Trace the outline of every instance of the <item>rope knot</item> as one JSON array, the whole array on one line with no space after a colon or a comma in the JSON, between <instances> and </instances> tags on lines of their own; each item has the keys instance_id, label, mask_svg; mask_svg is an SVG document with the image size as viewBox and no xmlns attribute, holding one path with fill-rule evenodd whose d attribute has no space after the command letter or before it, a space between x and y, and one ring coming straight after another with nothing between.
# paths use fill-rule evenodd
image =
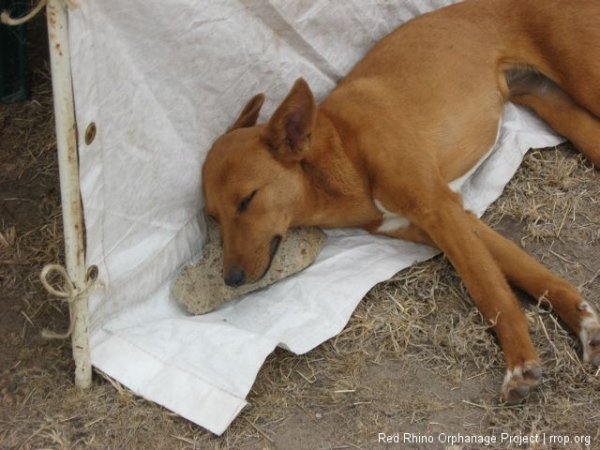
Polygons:
<instances>
[{"instance_id":1,"label":"rope knot","mask_svg":"<svg viewBox=\"0 0 600 450\"><path fill-rule=\"evenodd\" d=\"M42 330L42 336L47 339L68 339L72 334L74 325L72 304L80 300L86 300L91 290L97 285L98 269L95 265L89 267L87 271L84 285L80 287L75 286L64 267L59 264L49 264L44 267L40 275L41 282L49 294L61 300L66 301L69 305L69 329L64 333L58 333L48 330ZM52 274L56 274L61 278L62 286L58 289L51 285L49 279Z\"/></svg>"},{"instance_id":2,"label":"rope knot","mask_svg":"<svg viewBox=\"0 0 600 450\"><path fill-rule=\"evenodd\" d=\"M0 22L7 25L12 26L16 26L21 25L27 22L37 15L43 8L46 4L48 0L40 0L36 7L32 11L26 15L20 18L13 18L8 11L3 11L0 15ZM79 7L79 0L62 0L66 6L73 9Z\"/></svg>"}]
</instances>

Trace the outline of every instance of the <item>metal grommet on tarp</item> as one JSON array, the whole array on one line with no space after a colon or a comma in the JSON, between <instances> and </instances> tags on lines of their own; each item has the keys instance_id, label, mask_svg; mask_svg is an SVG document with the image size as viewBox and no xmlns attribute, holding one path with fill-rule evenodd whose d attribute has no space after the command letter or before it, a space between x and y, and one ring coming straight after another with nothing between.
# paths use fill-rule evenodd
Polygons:
<instances>
[{"instance_id":1,"label":"metal grommet on tarp","mask_svg":"<svg viewBox=\"0 0 600 450\"><path fill-rule=\"evenodd\" d=\"M86 128L84 136L84 140L86 144L86 145L90 145L94 140L96 135L97 130L95 122L90 122Z\"/></svg>"}]
</instances>

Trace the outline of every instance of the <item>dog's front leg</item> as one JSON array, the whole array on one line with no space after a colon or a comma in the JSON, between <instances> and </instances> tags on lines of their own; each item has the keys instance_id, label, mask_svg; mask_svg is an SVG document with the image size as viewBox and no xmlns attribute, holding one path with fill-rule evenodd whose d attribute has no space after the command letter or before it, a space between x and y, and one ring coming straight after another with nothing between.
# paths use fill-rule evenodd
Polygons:
<instances>
[{"instance_id":1,"label":"dog's front leg","mask_svg":"<svg viewBox=\"0 0 600 450\"><path fill-rule=\"evenodd\" d=\"M375 190L376 200L388 210L409 218L412 227L417 227L423 230L437 247L443 251L461 276L474 301L486 320L492 324L502 347L507 367L507 372L502 388L502 398L509 403L519 402L527 395L531 387L536 385L541 375L539 360L531 342L526 318L500 269L493 257L480 238L461 202L460 198L441 181L434 190L426 186L393 186L382 187L381 185ZM401 192L399 196L389 194ZM401 229L399 236L404 237Z\"/></svg>"},{"instance_id":2,"label":"dog's front leg","mask_svg":"<svg viewBox=\"0 0 600 450\"><path fill-rule=\"evenodd\" d=\"M583 350L583 361L600 367L600 321L596 311L569 282L554 274L517 246L488 227L473 215L469 215L472 225L492 255L508 281L528 293L535 299L539 299L548 304L561 318L580 338Z\"/></svg>"}]
</instances>

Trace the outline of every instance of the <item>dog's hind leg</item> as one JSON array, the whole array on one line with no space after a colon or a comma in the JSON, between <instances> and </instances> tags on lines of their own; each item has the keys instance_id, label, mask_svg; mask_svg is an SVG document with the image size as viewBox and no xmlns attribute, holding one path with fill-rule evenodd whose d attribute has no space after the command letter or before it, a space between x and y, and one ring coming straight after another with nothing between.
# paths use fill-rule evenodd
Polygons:
<instances>
[{"instance_id":1,"label":"dog's hind leg","mask_svg":"<svg viewBox=\"0 0 600 450\"><path fill-rule=\"evenodd\" d=\"M471 222L476 230L476 234L482 239L510 283L522 289L536 299L540 299L549 304L552 308L579 337L583 347L583 360L596 366L600 366L600 322L597 314L589 304L570 283L554 274L511 241L503 237L488 227L475 216L471 215Z\"/></svg>"},{"instance_id":2,"label":"dog's hind leg","mask_svg":"<svg viewBox=\"0 0 600 450\"><path fill-rule=\"evenodd\" d=\"M525 68L514 68L506 72L506 77L510 93L509 101L531 108L557 132L571 141L596 167L600 168L600 119L583 107L575 102L570 96L555 83L543 75L531 69Z\"/></svg>"}]
</instances>

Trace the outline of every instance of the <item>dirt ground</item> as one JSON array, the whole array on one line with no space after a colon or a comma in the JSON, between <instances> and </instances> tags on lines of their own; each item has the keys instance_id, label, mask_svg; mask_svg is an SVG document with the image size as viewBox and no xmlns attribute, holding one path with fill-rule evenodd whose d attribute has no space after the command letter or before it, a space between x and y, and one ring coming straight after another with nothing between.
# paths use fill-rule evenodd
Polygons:
<instances>
[{"instance_id":1,"label":"dirt ground","mask_svg":"<svg viewBox=\"0 0 600 450\"><path fill-rule=\"evenodd\" d=\"M33 100L22 104L0 106L0 395L0 449L142 449L369 449L600 448L600 377L597 371L580 363L580 345L551 313L522 295L533 338L545 371L540 385L523 405L508 407L498 403L498 391L504 375L502 358L494 337L476 311L457 275L442 256L413 267L377 286L363 299L343 333L302 357L278 349L266 361L249 396L249 405L222 436L215 436L159 406L133 395L118 383L96 372L92 388L81 392L74 387L70 342L40 338L42 329L64 330L67 326L68 310L46 294L38 278L44 264L63 261L60 201L50 84L42 37L31 42ZM486 213L486 221L576 285L590 302L600 307L600 172L567 144L558 148L531 151L501 199ZM468 435L497 442L463 443Z\"/></svg>"}]
</instances>

